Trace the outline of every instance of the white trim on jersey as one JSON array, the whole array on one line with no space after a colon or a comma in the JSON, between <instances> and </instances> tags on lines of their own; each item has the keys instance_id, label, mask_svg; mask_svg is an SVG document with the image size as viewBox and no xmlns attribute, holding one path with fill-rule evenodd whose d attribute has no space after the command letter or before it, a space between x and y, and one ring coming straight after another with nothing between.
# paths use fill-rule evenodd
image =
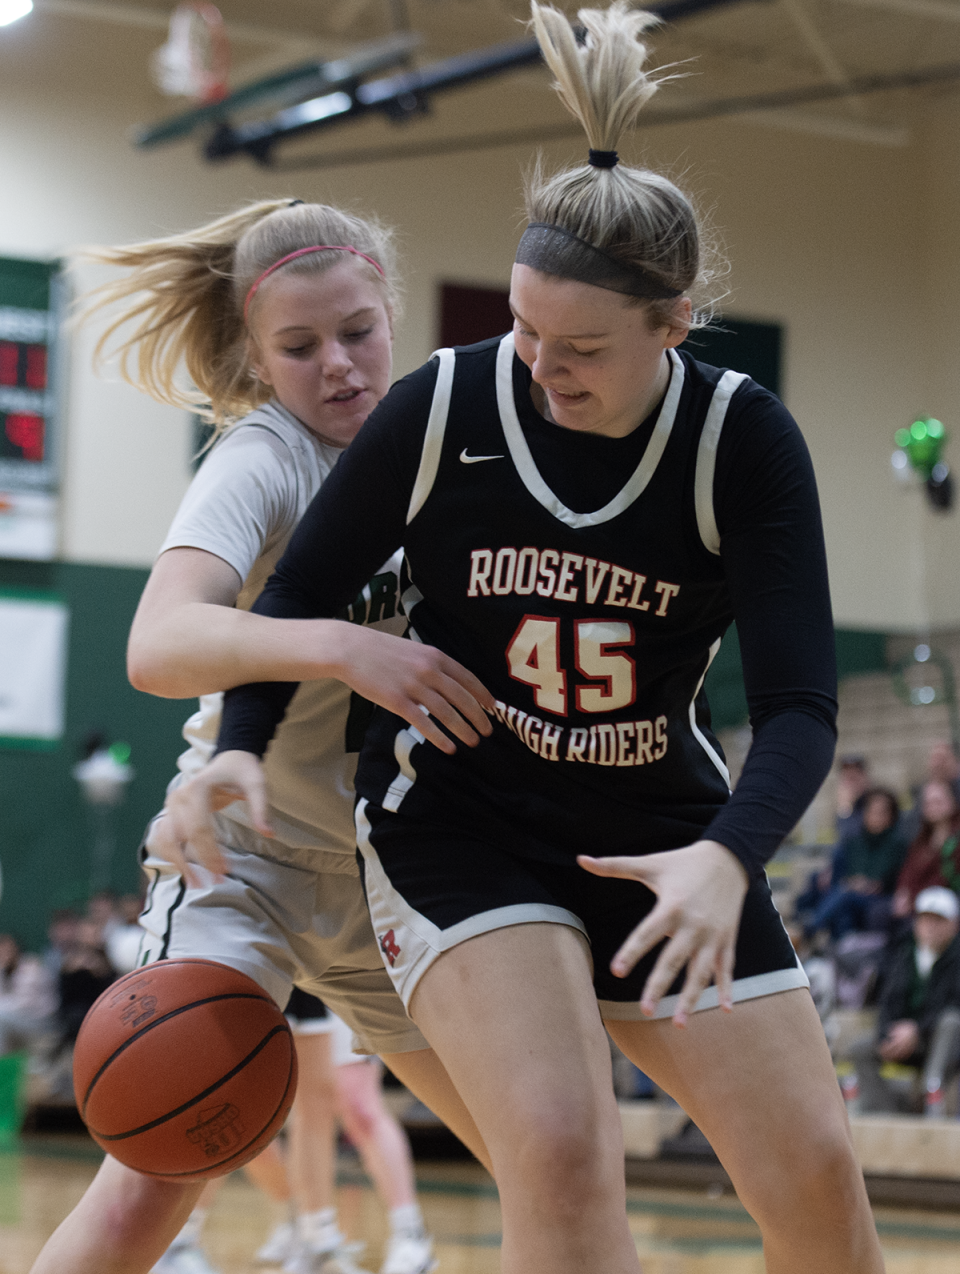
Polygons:
<instances>
[{"instance_id":1,"label":"white trim on jersey","mask_svg":"<svg viewBox=\"0 0 960 1274\"><path fill-rule=\"evenodd\" d=\"M365 813L367 802L361 798L355 812L358 845L364 860L364 885L372 923L382 953L389 953L387 971L399 996L407 1009L419 981L428 968L443 954L471 938L500 929L526 923L556 923L575 929L587 939L586 929L579 917L562 907L541 903L523 903L487 910L443 930L415 910L393 886L370 840L371 827Z\"/></svg>"},{"instance_id":2,"label":"white trim on jersey","mask_svg":"<svg viewBox=\"0 0 960 1274\"><path fill-rule=\"evenodd\" d=\"M720 555L720 537L716 523L713 496L717 448L730 401L735 391L748 377L744 374L727 370L718 382L705 418L697 453L694 488L697 524L703 545L714 555Z\"/></svg>"},{"instance_id":3,"label":"white trim on jersey","mask_svg":"<svg viewBox=\"0 0 960 1274\"><path fill-rule=\"evenodd\" d=\"M397 733L394 746L394 755L399 767L399 772L388 789L383 802L383 808L390 812L397 812L406 794L415 783L417 775L410 758L413 747L425 741L425 736L413 727L409 726Z\"/></svg>"},{"instance_id":4,"label":"white trim on jersey","mask_svg":"<svg viewBox=\"0 0 960 1274\"><path fill-rule=\"evenodd\" d=\"M537 468L519 422L513 391L513 373L514 341L512 332L502 338L499 348L496 369L497 398L503 430L514 465L527 490L549 513L568 526L575 528L599 525L616 517L638 499L654 475L670 436L675 420L685 377L682 361L673 350L668 351L672 365L670 383L652 435L637 468L621 491L602 508L590 513L576 513L568 509L550 489Z\"/></svg>"},{"instance_id":5,"label":"white trim on jersey","mask_svg":"<svg viewBox=\"0 0 960 1274\"><path fill-rule=\"evenodd\" d=\"M408 526L420 510L431 492L438 470L453 387L456 357L453 348L445 348L435 351L440 363L416 481L411 495L406 522Z\"/></svg>"},{"instance_id":6,"label":"white trim on jersey","mask_svg":"<svg viewBox=\"0 0 960 1274\"><path fill-rule=\"evenodd\" d=\"M736 980L732 983L732 997L734 1004L793 989L809 987L809 979L799 963L797 967L777 970ZM650 1020L642 1013L638 1002L629 1001L623 1002L600 1000L598 1003L602 1019L608 1021L637 1021ZM717 986L711 985L702 992L692 1012L698 1012L720 1006ZM652 1020L672 1017L680 1000L679 993L664 997L658 1004Z\"/></svg>"},{"instance_id":7,"label":"white trim on jersey","mask_svg":"<svg viewBox=\"0 0 960 1274\"><path fill-rule=\"evenodd\" d=\"M420 602L424 600L423 596L415 585L411 582L407 589L401 594L401 601L405 612L408 616L413 608ZM421 640L417 637L416 640Z\"/></svg>"},{"instance_id":8,"label":"white trim on jersey","mask_svg":"<svg viewBox=\"0 0 960 1274\"><path fill-rule=\"evenodd\" d=\"M689 706L689 720L691 731L723 778L727 786L731 791L730 775L727 767L723 760L709 742L696 723L695 710L695 700L703 685L706 674L720 648L721 641L719 637L710 647L708 661L703 674L699 680Z\"/></svg>"}]
</instances>

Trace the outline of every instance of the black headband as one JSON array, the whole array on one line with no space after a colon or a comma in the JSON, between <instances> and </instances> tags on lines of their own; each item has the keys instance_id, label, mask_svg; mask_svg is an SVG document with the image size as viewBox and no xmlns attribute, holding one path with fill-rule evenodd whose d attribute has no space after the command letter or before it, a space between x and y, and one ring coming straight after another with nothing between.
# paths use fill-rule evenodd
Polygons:
<instances>
[{"instance_id":1,"label":"black headband","mask_svg":"<svg viewBox=\"0 0 960 1274\"><path fill-rule=\"evenodd\" d=\"M534 221L525 230L517 250L516 261L544 273L585 283L642 299L668 299L680 296L683 290L669 287L649 271L620 261L560 226Z\"/></svg>"}]
</instances>

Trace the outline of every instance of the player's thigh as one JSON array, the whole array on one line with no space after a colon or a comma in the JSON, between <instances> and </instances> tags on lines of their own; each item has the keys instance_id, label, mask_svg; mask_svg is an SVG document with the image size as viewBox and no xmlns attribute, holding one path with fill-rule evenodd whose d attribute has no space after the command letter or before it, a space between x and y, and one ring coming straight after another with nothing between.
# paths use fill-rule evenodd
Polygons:
<instances>
[{"instance_id":1,"label":"player's thigh","mask_svg":"<svg viewBox=\"0 0 960 1274\"><path fill-rule=\"evenodd\" d=\"M584 937L574 928L552 923L526 923L485 932L445 951L422 975L411 1001L411 1013L441 1058L496 1155L496 1149L531 1134L562 1143L567 1133L582 1140L588 1127L619 1142L617 1114L610 1083L609 1054L591 981L591 963Z\"/></svg>"},{"instance_id":2,"label":"player's thigh","mask_svg":"<svg viewBox=\"0 0 960 1274\"><path fill-rule=\"evenodd\" d=\"M649 1076L676 1099L706 1135L740 1188L759 1199L769 1187L782 1195L783 1172L798 1178L834 1167L857 1174L845 1109L821 1025L807 990L797 989L738 1003L731 1014L715 1008L692 1015L686 1028L680 1031L669 1021L607 1021L607 1027L618 1046Z\"/></svg>"}]
</instances>

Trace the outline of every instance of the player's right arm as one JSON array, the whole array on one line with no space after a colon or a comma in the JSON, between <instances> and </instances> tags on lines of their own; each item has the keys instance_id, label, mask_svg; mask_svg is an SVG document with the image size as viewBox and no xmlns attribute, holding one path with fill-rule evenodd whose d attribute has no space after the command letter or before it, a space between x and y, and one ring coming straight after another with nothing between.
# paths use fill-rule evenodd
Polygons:
<instances>
[{"instance_id":1,"label":"player's right arm","mask_svg":"<svg viewBox=\"0 0 960 1274\"><path fill-rule=\"evenodd\" d=\"M372 574L404 543L410 499L419 468L426 422L436 379L436 364L429 364L395 385L369 418L309 506L276 569L254 605L254 614L292 622L331 617L354 598ZM350 625L341 649L341 662L333 675L369 700L404 718L440 750L452 755L455 745L441 727L471 747L492 729L486 714L493 711L494 699L473 674L437 649ZM219 751L243 750L262 757L296 689L296 683L265 679L232 689L225 697Z\"/></svg>"},{"instance_id":2,"label":"player's right arm","mask_svg":"<svg viewBox=\"0 0 960 1274\"><path fill-rule=\"evenodd\" d=\"M129 679L137 689L165 698L188 698L255 681L298 681L340 676L347 663L344 650L356 639L357 627L341 620L276 620L234 608L242 581L233 566L212 552L192 547L173 547L162 554L152 570L132 624L127 653Z\"/></svg>"}]
</instances>

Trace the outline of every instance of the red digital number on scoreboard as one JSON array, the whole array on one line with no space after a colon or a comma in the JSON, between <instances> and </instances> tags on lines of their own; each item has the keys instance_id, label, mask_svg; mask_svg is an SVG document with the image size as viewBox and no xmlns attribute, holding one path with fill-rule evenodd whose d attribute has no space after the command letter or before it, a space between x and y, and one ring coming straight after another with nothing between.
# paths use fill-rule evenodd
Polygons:
<instances>
[{"instance_id":1,"label":"red digital number on scoreboard","mask_svg":"<svg viewBox=\"0 0 960 1274\"><path fill-rule=\"evenodd\" d=\"M15 387L42 390L47 387L47 350L45 345L10 341L0 341L0 386Z\"/></svg>"}]
</instances>

